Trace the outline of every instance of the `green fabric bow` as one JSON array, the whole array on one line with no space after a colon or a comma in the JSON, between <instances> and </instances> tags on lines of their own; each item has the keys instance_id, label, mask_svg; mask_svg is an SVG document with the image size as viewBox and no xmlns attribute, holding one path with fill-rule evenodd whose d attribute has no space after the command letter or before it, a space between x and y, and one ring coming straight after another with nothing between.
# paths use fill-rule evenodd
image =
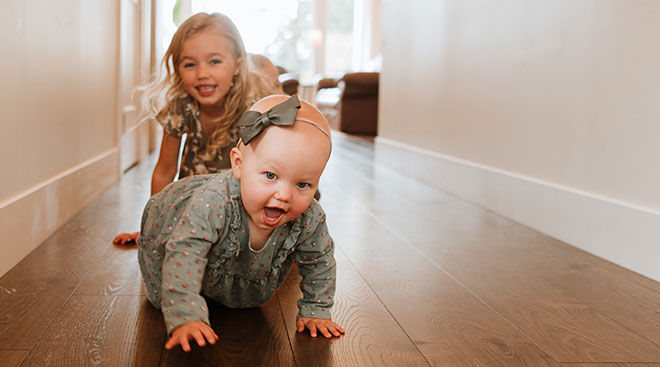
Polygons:
<instances>
[{"instance_id":1,"label":"green fabric bow","mask_svg":"<svg viewBox=\"0 0 660 367\"><path fill-rule=\"evenodd\" d=\"M296 95L294 95L285 101L273 107L268 111L264 113L256 111L248 111L244 113L238 123L238 134L243 143L246 145L268 127L272 125L285 126L290 126L294 124L298 110L301 106Z\"/></svg>"}]
</instances>

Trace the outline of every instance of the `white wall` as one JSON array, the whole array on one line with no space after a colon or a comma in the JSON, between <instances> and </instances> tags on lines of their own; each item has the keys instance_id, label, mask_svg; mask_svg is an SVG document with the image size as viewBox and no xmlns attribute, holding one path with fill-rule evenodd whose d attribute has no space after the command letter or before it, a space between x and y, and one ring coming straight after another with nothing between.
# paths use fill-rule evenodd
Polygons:
<instances>
[{"instance_id":1,"label":"white wall","mask_svg":"<svg viewBox=\"0 0 660 367\"><path fill-rule=\"evenodd\" d=\"M380 161L571 244L659 280L660 245L660 57L657 36L660 32L660 2L653 0L432 0L415 2L415 6L394 0L383 0L384 48L377 157Z\"/></svg>"},{"instance_id":2,"label":"white wall","mask_svg":"<svg viewBox=\"0 0 660 367\"><path fill-rule=\"evenodd\" d=\"M2 172L0 183L0 254L0 276L42 242L55 230L119 178L117 146L118 140L117 90L119 5L115 0L93 1L73 0L51 1L5 0L0 13L0 42L3 56L0 71L0 117Z\"/></svg>"}]
</instances>

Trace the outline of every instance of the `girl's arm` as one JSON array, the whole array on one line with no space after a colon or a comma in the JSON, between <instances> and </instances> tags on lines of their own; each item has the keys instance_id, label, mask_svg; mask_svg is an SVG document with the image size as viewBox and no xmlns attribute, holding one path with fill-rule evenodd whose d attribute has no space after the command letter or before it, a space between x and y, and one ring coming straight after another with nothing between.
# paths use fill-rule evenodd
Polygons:
<instances>
[{"instance_id":1,"label":"girl's arm","mask_svg":"<svg viewBox=\"0 0 660 367\"><path fill-rule=\"evenodd\" d=\"M151 186L151 196L159 192L166 186L173 181L176 175L178 167L177 166L179 155L179 151L181 142L181 138L179 138L164 132L161 144L159 158L153 172Z\"/></svg>"},{"instance_id":2,"label":"girl's arm","mask_svg":"<svg viewBox=\"0 0 660 367\"><path fill-rule=\"evenodd\" d=\"M174 180L177 170L178 157L181 139L165 132L162 139L159 158L153 172L151 186L151 196L157 193ZM132 233L123 233L116 236L113 240L113 244L124 244L137 242L138 232Z\"/></svg>"}]
</instances>

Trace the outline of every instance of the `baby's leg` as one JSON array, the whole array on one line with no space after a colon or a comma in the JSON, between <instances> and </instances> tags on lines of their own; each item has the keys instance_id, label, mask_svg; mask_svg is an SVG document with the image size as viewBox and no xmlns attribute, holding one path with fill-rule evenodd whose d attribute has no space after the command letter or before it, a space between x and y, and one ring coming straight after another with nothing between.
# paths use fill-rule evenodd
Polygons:
<instances>
[{"instance_id":1,"label":"baby's leg","mask_svg":"<svg viewBox=\"0 0 660 367\"><path fill-rule=\"evenodd\" d=\"M161 308L162 265L164 256L164 245L158 245L151 241L142 239L142 237L138 237L138 261L147 292L148 299L157 309Z\"/></svg>"}]
</instances>

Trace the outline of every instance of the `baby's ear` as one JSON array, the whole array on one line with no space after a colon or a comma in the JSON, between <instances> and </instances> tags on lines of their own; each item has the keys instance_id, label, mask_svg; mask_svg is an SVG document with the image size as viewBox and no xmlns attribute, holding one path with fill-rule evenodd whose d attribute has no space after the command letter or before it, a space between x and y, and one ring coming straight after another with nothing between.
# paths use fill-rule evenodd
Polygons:
<instances>
[{"instance_id":1,"label":"baby's ear","mask_svg":"<svg viewBox=\"0 0 660 367\"><path fill-rule=\"evenodd\" d=\"M238 147L234 147L230 152L230 161L234 177L239 180L241 176L241 171L242 159L241 152Z\"/></svg>"}]
</instances>

